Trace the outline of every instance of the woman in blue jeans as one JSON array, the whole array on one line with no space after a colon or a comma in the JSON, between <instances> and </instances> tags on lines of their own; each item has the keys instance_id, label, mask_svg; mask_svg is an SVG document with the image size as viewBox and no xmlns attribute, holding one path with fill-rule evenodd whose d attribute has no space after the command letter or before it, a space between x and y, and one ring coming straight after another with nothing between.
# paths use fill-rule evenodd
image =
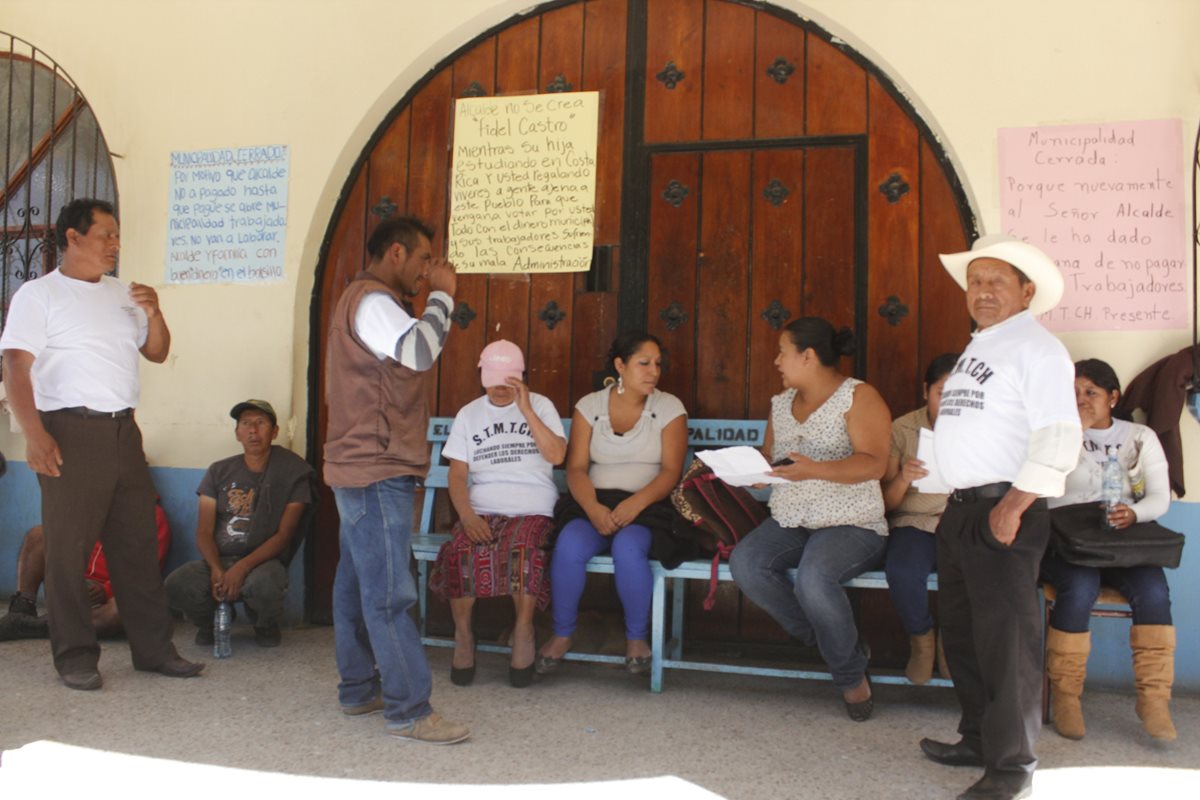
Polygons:
<instances>
[{"instance_id":1,"label":"woman in blue jeans","mask_svg":"<svg viewBox=\"0 0 1200 800\"><path fill-rule=\"evenodd\" d=\"M568 443L566 474L570 494L556 510L556 522L563 525L555 542L550 572L554 635L541 649L534 666L539 675L553 672L570 648L586 577L586 564L593 556L612 551L617 592L625 614L627 670L635 675L649 672L651 652L648 633L653 579L649 563L655 528L670 527L671 509L665 500L680 478L687 445L686 411L679 399L656 388L661 372L662 354L659 340L645 332L628 332L616 337L608 358L618 377L614 383L579 400L575 408Z\"/></svg>"},{"instance_id":2,"label":"woman in blue jeans","mask_svg":"<svg viewBox=\"0 0 1200 800\"><path fill-rule=\"evenodd\" d=\"M929 609L927 579L936 568L937 545L935 532L947 503L948 495L920 492L912 484L929 474L923 462L916 458L921 429L932 430L940 407L941 392L947 378L957 362L959 353L947 353L933 359L927 369L923 384L923 396L928 404L895 420L892 424L891 452L882 487L890 527L885 568L891 598L910 640L910 656L905 672L910 682L920 685L930 681L936 653L942 678L950 678L940 649L936 645L933 618Z\"/></svg>"},{"instance_id":3,"label":"woman in blue jeans","mask_svg":"<svg viewBox=\"0 0 1200 800\"><path fill-rule=\"evenodd\" d=\"M848 715L854 721L868 720L874 707L867 673L868 651L859 638L849 601L841 583L879 564L885 548L887 529L879 480L883 477L889 453L890 412L875 388L840 373L838 357L854 353L853 333L845 329L837 331L823 318L801 318L788 325L780 338L776 362L786 390L773 398L763 450L776 466L771 474L789 482L774 485L769 504L772 515L735 547L729 563L734 578L747 597L770 614L788 633L810 646L815 644L831 670L834 685L841 691ZM787 573L791 567L798 569L794 585Z\"/></svg>"},{"instance_id":4,"label":"woman in blue jeans","mask_svg":"<svg viewBox=\"0 0 1200 800\"><path fill-rule=\"evenodd\" d=\"M1081 698L1090 646L1089 617L1102 585L1115 588L1129 601L1133 616L1130 638L1137 698L1135 709L1147 732L1155 739L1171 741L1177 736L1167 708L1174 677L1175 630L1172 621L1168 585L1162 568L1150 566L1101 569L1070 564L1050 554L1042 563L1042 579L1055 588L1056 596L1046 640L1046 669L1050 684L1055 731L1066 738L1079 739L1085 735ZM1120 395L1120 383L1111 366L1097 358L1076 362L1076 396L1083 432L1083 443L1077 468L1067 476L1064 496L1049 500L1052 518L1056 507L1095 502L1097 526L1105 514L1100 505L1103 463L1114 453L1125 475L1122 501L1105 515L1116 536L1135 522L1153 521L1169 509L1170 493L1167 461L1154 430L1142 425L1112 417Z\"/></svg>"}]
</instances>

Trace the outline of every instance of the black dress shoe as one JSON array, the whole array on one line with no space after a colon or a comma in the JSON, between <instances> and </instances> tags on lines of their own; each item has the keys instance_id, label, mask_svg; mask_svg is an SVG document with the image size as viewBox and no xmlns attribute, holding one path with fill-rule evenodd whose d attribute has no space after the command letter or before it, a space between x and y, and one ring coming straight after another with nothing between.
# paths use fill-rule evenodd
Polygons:
<instances>
[{"instance_id":1,"label":"black dress shoe","mask_svg":"<svg viewBox=\"0 0 1200 800\"><path fill-rule=\"evenodd\" d=\"M927 757L938 763L949 766L966 766L979 767L983 766L982 754L963 740L953 744L944 743L924 737L920 742L920 748Z\"/></svg>"},{"instance_id":2,"label":"black dress shoe","mask_svg":"<svg viewBox=\"0 0 1200 800\"><path fill-rule=\"evenodd\" d=\"M958 796L958 800L1018 800L1032 796L1032 774L1024 772L998 771L987 770L983 777L964 792Z\"/></svg>"},{"instance_id":3,"label":"black dress shoe","mask_svg":"<svg viewBox=\"0 0 1200 800\"><path fill-rule=\"evenodd\" d=\"M450 674L450 678L453 684L459 686L468 686L473 682L476 672L476 667L473 665L469 667L461 668L451 666Z\"/></svg>"},{"instance_id":4,"label":"black dress shoe","mask_svg":"<svg viewBox=\"0 0 1200 800\"><path fill-rule=\"evenodd\" d=\"M204 662L190 662L178 656L169 659L158 666L150 670L168 677L181 678L190 678L199 675L205 667Z\"/></svg>"},{"instance_id":5,"label":"black dress shoe","mask_svg":"<svg viewBox=\"0 0 1200 800\"><path fill-rule=\"evenodd\" d=\"M523 688L528 687L532 683L535 671L535 666L532 661L527 667L519 668L509 665L509 679L510 685L516 688Z\"/></svg>"}]
</instances>

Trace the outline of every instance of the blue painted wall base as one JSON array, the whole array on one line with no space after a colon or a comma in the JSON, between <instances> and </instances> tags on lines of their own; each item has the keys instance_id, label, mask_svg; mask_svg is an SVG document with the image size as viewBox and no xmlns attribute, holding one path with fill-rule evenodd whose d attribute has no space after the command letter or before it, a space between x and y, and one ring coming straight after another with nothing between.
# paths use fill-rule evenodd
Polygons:
<instances>
[{"instance_id":1,"label":"blue painted wall base","mask_svg":"<svg viewBox=\"0 0 1200 800\"><path fill-rule=\"evenodd\" d=\"M5 598L3 611L7 611L7 597L15 591L17 558L22 539L27 530L41 521L40 489L35 475L24 462L10 462L8 472L0 481L0 597ZM185 563L200 558L194 539L198 505L195 492L204 474L204 469L151 468L152 478L158 490L170 525L172 536L165 574ZM283 625L292 626L303 622L305 604L304 553L302 549L293 560L289 570L289 591L285 603Z\"/></svg>"}]
</instances>

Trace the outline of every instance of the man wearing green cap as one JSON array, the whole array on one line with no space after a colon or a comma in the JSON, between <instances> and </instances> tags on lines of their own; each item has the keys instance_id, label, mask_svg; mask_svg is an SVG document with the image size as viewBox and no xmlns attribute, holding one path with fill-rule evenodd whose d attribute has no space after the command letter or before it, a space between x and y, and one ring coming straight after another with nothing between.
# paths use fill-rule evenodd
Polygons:
<instances>
[{"instance_id":1,"label":"man wearing green cap","mask_svg":"<svg viewBox=\"0 0 1200 800\"><path fill-rule=\"evenodd\" d=\"M313 470L301 457L273 443L279 432L276 414L269 402L253 399L235 404L229 415L236 420L235 435L244 453L213 463L198 487L199 503L196 544L203 559L180 566L165 579L169 603L197 626L196 644L209 647L213 642L213 615L219 601L243 602L254 625L256 643L267 648L280 644L279 622L288 585L287 566L299 542L306 511L311 506Z\"/></svg>"}]
</instances>

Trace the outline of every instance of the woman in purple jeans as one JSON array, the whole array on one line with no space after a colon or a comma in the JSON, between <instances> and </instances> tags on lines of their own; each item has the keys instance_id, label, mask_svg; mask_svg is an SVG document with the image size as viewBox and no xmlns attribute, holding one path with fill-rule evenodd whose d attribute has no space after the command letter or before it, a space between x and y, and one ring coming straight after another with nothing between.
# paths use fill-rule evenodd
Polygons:
<instances>
[{"instance_id":1,"label":"woman in purple jeans","mask_svg":"<svg viewBox=\"0 0 1200 800\"><path fill-rule=\"evenodd\" d=\"M666 499L680 478L687 445L686 411L679 399L656 388L661 374L662 355L659 340L643 331L621 333L614 342L608 358L618 378L610 385L580 399L575 408L569 438L566 470L569 493L556 512L556 522L562 526L555 544L550 573L554 635L541 649L534 666L540 675L555 671L570 648L586 577L586 564L593 556L612 551L617 592L624 610L626 634L626 669L636 675L649 671L651 650L647 640L653 580L649 562L656 527L669 526L672 512Z\"/></svg>"}]
</instances>

